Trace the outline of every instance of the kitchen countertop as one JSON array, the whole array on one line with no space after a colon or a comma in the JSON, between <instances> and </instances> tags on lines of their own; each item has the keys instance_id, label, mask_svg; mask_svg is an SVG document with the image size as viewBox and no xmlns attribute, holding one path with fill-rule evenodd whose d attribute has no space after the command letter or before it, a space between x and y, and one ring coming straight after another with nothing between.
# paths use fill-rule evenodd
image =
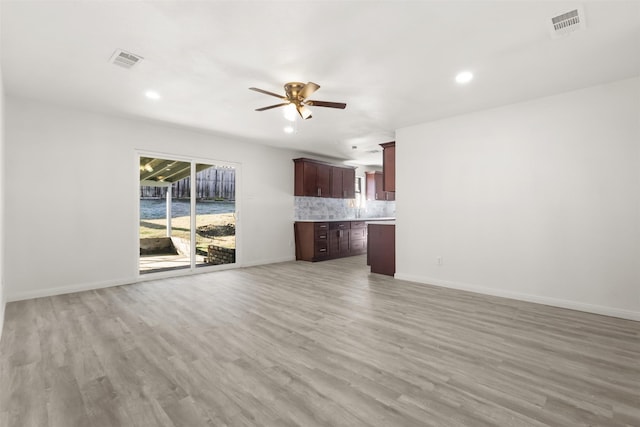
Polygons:
<instances>
[{"instance_id":1,"label":"kitchen countertop","mask_svg":"<svg viewBox=\"0 0 640 427\"><path fill-rule=\"evenodd\" d=\"M395 225L395 219L393 220L387 220L379 221L381 220L366 221L366 224L369 225Z\"/></svg>"},{"instance_id":2,"label":"kitchen countertop","mask_svg":"<svg viewBox=\"0 0 640 427\"><path fill-rule=\"evenodd\" d=\"M358 218L328 219L321 219L299 220L295 220L295 222L315 222L313 223L320 222L332 222L353 221L364 221L369 223L374 221L379 222L394 221L395 225L395 217L379 217L375 218L367 217Z\"/></svg>"}]
</instances>

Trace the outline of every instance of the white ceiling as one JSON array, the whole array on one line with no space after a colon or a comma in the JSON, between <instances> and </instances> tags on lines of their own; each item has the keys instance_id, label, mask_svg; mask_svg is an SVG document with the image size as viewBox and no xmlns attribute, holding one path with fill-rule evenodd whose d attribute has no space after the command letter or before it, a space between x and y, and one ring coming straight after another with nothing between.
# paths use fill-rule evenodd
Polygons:
<instances>
[{"instance_id":1,"label":"white ceiling","mask_svg":"<svg viewBox=\"0 0 640 427\"><path fill-rule=\"evenodd\" d=\"M248 1L128 1L1 1L1 58L5 89L9 95L40 99L96 111L167 122L275 146L287 147L368 164L380 164L382 155L366 153L393 139L395 129L440 118L521 101L624 78L640 75L640 2L512 2L300 1L294 2ZM257 113L253 109L277 103L278 99L247 90L253 86L282 94L282 85L289 81L317 82L322 88L311 98L348 103L346 110L313 107L313 119L297 122L297 134L286 135L281 108ZM549 18L583 5L588 28L559 39L551 38ZM145 60L130 71L107 62L117 47L143 56ZM455 73L464 69L473 71L475 79L464 87L454 83ZM150 88L162 94L160 101L151 101L143 95Z\"/></svg>"}]
</instances>

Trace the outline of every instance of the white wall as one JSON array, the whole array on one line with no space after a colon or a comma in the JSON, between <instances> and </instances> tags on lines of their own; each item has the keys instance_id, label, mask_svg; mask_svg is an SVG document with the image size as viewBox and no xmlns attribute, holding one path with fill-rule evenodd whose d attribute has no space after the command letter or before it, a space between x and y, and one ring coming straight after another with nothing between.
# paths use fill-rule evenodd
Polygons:
<instances>
[{"instance_id":1,"label":"white wall","mask_svg":"<svg viewBox=\"0 0 640 427\"><path fill-rule=\"evenodd\" d=\"M5 283L8 301L135 281L137 271L137 248L136 181L138 177L135 149L241 163L241 206L238 242L242 266L294 259L293 234L293 158L302 154L154 123L131 120L69 109L10 97L6 98L6 222L6 246Z\"/></svg>"},{"instance_id":2,"label":"white wall","mask_svg":"<svg viewBox=\"0 0 640 427\"><path fill-rule=\"evenodd\" d=\"M0 338L1 340L3 328L5 307L4 276L4 235L4 193L5 156L4 153L5 149L4 102L4 87L1 66L0 68Z\"/></svg>"},{"instance_id":3,"label":"white wall","mask_svg":"<svg viewBox=\"0 0 640 427\"><path fill-rule=\"evenodd\" d=\"M532 101L397 130L397 278L538 302L640 320L640 77ZM437 256L443 256L443 266L436 265Z\"/></svg>"}]
</instances>

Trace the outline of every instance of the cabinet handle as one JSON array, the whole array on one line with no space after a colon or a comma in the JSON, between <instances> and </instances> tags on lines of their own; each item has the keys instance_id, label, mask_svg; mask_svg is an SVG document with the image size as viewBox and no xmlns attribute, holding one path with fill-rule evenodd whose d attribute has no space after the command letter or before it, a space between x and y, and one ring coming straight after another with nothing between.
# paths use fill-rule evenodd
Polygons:
<instances>
[{"instance_id":1,"label":"cabinet handle","mask_svg":"<svg viewBox=\"0 0 640 427\"><path fill-rule=\"evenodd\" d=\"M318 251L320 252L326 252L326 248L323 248Z\"/></svg>"},{"instance_id":2,"label":"cabinet handle","mask_svg":"<svg viewBox=\"0 0 640 427\"><path fill-rule=\"evenodd\" d=\"M321 196L321 189L319 186L317 189L317 195L320 196Z\"/></svg>"}]
</instances>

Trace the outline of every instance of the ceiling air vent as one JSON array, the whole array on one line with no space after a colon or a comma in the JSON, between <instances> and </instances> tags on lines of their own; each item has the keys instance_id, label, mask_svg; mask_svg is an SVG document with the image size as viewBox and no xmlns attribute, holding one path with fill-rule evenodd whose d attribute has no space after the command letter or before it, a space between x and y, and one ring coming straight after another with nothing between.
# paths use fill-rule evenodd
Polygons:
<instances>
[{"instance_id":1,"label":"ceiling air vent","mask_svg":"<svg viewBox=\"0 0 640 427\"><path fill-rule=\"evenodd\" d=\"M109 61L116 65L129 69L139 63L143 58L143 57L124 51L120 49L116 49Z\"/></svg>"},{"instance_id":2,"label":"ceiling air vent","mask_svg":"<svg viewBox=\"0 0 640 427\"><path fill-rule=\"evenodd\" d=\"M551 29L553 37L560 37L581 29L585 28L584 12L580 7L557 16L551 18Z\"/></svg>"}]
</instances>

